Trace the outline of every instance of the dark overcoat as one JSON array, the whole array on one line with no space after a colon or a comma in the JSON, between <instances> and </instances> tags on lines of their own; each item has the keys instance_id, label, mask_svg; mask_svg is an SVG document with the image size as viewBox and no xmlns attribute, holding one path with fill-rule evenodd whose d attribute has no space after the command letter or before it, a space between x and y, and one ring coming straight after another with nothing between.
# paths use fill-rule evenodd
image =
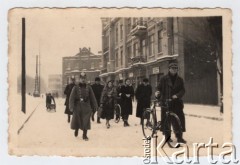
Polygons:
<instances>
[{"instance_id":1,"label":"dark overcoat","mask_svg":"<svg viewBox=\"0 0 240 165\"><path fill-rule=\"evenodd\" d=\"M116 90L117 92L117 104L119 104L122 108L122 97L121 96L123 91L122 91L124 86L123 85L119 85Z\"/></svg>"},{"instance_id":2,"label":"dark overcoat","mask_svg":"<svg viewBox=\"0 0 240 165\"><path fill-rule=\"evenodd\" d=\"M160 92L160 101L163 103L165 103L166 99L172 99L172 96L175 95L177 96L177 99L175 99L170 103L169 107L170 111L174 112L179 118L181 122L182 126L182 131L184 132L186 131L185 126L185 116L183 110L184 105L183 104L182 98L185 93L185 91L184 82L182 78L177 75L176 78L174 85L172 82L169 73L161 78L160 83L158 87L158 89ZM161 119L162 123L163 121L164 123L166 114L165 113L166 109L164 108L162 108ZM176 120L172 120L173 128L175 124L176 126ZM179 128L176 128L175 126L174 131L176 133L177 133Z\"/></svg>"},{"instance_id":3,"label":"dark overcoat","mask_svg":"<svg viewBox=\"0 0 240 165\"><path fill-rule=\"evenodd\" d=\"M117 102L117 95L116 88L114 87L110 88L106 86L105 87L103 90L101 98L101 101L100 101L103 106L102 108L103 108L102 114L101 117L102 119L106 119L109 120L114 118L114 111L115 105Z\"/></svg>"},{"instance_id":4,"label":"dark overcoat","mask_svg":"<svg viewBox=\"0 0 240 165\"><path fill-rule=\"evenodd\" d=\"M72 113L69 108L69 101L70 95L72 90L75 85L74 83L70 83L72 84L68 84L65 89L64 92L64 93L66 96L65 104L64 105L66 106L65 111L64 113L67 114L72 115Z\"/></svg>"},{"instance_id":5,"label":"dark overcoat","mask_svg":"<svg viewBox=\"0 0 240 165\"><path fill-rule=\"evenodd\" d=\"M98 104L98 106L100 106L100 102L101 96L104 86L100 84L95 84L97 83L94 84L91 86L93 91Z\"/></svg>"},{"instance_id":6,"label":"dark overcoat","mask_svg":"<svg viewBox=\"0 0 240 165\"><path fill-rule=\"evenodd\" d=\"M151 100L152 91L152 87L149 85L140 84L137 88L136 91L135 96L137 100L137 108L136 117L137 117L141 118L143 113L144 109L149 108L150 108Z\"/></svg>"},{"instance_id":7,"label":"dark overcoat","mask_svg":"<svg viewBox=\"0 0 240 165\"><path fill-rule=\"evenodd\" d=\"M95 109L98 107L97 102L95 98L94 94L90 85L84 84L80 84L75 86L74 87L72 90L69 101L69 107L72 112L73 110L73 114L71 124L71 129L76 129L87 130L91 128L90 121L91 114L92 112L92 108L96 108Z\"/></svg>"},{"instance_id":8,"label":"dark overcoat","mask_svg":"<svg viewBox=\"0 0 240 165\"><path fill-rule=\"evenodd\" d=\"M46 107L49 108L49 107L52 103L55 104L55 100L53 96L51 95L47 95L46 98Z\"/></svg>"},{"instance_id":9,"label":"dark overcoat","mask_svg":"<svg viewBox=\"0 0 240 165\"><path fill-rule=\"evenodd\" d=\"M132 102L134 95L134 88L132 86L126 85L122 87L122 96L121 94L122 102L121 114L122 116L127 115L131 115L132 113ZM127 95L130 95L128 98Z\"/></svg>"}]
</instances>

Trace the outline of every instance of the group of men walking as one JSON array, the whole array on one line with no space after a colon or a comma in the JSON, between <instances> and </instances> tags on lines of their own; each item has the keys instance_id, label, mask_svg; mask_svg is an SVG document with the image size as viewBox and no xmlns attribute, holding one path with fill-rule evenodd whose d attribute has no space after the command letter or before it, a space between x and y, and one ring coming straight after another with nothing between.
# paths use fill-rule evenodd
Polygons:
<instances>
[{"instance_id":1,"label":"group of men walking","mask_svg":"<svg viewBox=\"0 0 240 165\"><path fill-rule=\"evenodd\" d=\"M99 77L95 77L95 84L91 85L86 83L86 75L83 71L80 75L79 82L75 82L74 76L72 77L64 92L66 96L65 106L66 106L65 112L68 116L68 122L72 121L71 122L71 129L75 130L74 135L78 137L78 131L80 128L83 132L83 139L88 141L87 132L91 126L91 121L89 120L95 121L94 116L97 111L97 123L101 123L100 119L106 119L106 126L108 129L111 127L110 120L114 118L115 113L115 121L117 124L122 117L124 127L130 126L128 121L129 117L133 112L133 108L132 103L135 96L137 102L137 106L136 117L140 118L140 124L144 124L142 120L142 116L143 112L146 108L149 108L151 103L152 89L151 85L149 85L148 79L144 78L142 83L138 85L135 92L128 77L125 81L119 79L118 86L114 86L114 81L108 81L105 86L101 85L101 81ZM174 100L173 102L174 106L171 106L171 111L175 112L179 117L182 123L183 127L183 131L185 131L185 119L183 111L183 103L181 99L185 92L184 86L182 78L179 77L177 73L178 68L176 62L169 63L169 71L167 75L162 78L158 87L158 90L155 94L158 99L163 101L169 97ZM179 134L177 129L181 128L175 128L173 122L174 132L179 142L187 142L182 138L182 134ZM172 136L169 133L162 130L165 136ZM161 121L164 121L164 112L161 115ZM70 119L72 114L72 120Z\"/></svg>"}]
</instances>

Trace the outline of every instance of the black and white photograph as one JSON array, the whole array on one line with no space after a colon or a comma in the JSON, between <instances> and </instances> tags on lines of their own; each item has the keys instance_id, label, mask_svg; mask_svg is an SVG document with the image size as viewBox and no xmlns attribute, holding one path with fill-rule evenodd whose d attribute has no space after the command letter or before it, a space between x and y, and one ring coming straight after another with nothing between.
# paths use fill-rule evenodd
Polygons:
<instances>
[{"instance_id":1,"label":"black and white photograph","mask_svg":"<svg viewBox=\"0 0 240 165\"><path fill-rule=\"evenodd\" d=\"M192 156L209 156L208 147L217 144L211 154L216 155L224 155L226 142L232 143L232 115L231 111L232 101L231 62L232 58L231 45L231 12L226 9L188 9L184 10L176 9L145 8L141 9L127 8L118 9L94 8L70 8L66 9L48 8L15 8L8 11L9 63L8 68L9 140L9 155L28 156L36 155L43 156L110 157L143 157L143 164L153 163L152 157L162 157L159 145L164 149L165 156L171 156L185 146L190 150L180 152L182 156L186 154Z\"/></svg>"}]
</instances>

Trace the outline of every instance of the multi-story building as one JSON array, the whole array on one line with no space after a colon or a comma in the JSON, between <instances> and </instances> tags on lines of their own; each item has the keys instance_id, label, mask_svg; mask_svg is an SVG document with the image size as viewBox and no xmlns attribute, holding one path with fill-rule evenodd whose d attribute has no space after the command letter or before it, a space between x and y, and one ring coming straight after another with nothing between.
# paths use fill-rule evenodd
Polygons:
<instances>
[{"instance_id":1,"label":"multi-story building","mask_svg":"<svg viewBox=\"0 0 240 165\"><path fill-rule=\"evenodd\" d=\"M52 74L54 75L49 75L48 78L48 92L50 92L55 96L60 96L62 93L62 75L58 74Z\"/></svg>"},{"instance_id":2,"label":"multi-story building","mask_svg":"<svg viewBox=\"0 0 240 165\"><path fill-rule=\"evenodd\" d=\"M185 81L186 89L186 93L184 98L186 102L206 104L218 104L220 95L220 86L219 77L217 73L216 59L211 58L211 51L209 47L211 32L208 17L190 18L148 18L128 18L102 18L102 60L103 66L101 70L101 78L106 81L112 79L118 80L121 79L130 78L135 87L145 77L149 78L150 82L154 90L155 90L162 76L168 73L168 61L172 59L177 59L179 64L179 74Z\"/></svg>"},{"instance_id":3,"label":"multi-story building","mask_svg":"<svg viewBox=\"0 0 240 165\"><path fill-rule=\"evenodd\" d=\"M64 90L71 76L75 76L76 79L78 79L81 72L83 71L85 72L87 76L87 80L91 83L94 81L95 77L99 76L100 72L101 65L102 65L101 61L101 57L100 55L96 55L92 53L90 48L89 48L83 47L85 48L80 48L78 53L75 56L63 57L62 70L62 82L63 86L62 87L64 92Z\"/></svg>"}]
</instances>

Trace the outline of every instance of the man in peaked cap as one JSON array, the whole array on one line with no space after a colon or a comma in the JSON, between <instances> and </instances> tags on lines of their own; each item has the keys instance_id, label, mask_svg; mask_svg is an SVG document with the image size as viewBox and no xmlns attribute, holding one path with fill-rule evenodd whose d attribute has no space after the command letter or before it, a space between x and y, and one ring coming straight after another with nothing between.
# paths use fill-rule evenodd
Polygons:
<instances>
[{"instance_id":1,"label":"man in peaked cap","mask_svg":"<svg viewBox=\"0 0 240 165\"><path fill-rule=\"evenodd\" d=\"M75 86L74 87L70 95L69 104L70 111L72 111L73 115L71 123L71 129L75 130L74 134L77 138L79 129L83 130L83 137L82 135L83 140L88 140L87 133L88 130L90 130L91 126L90 120L92 112L92 108L97 110L98 106L95 96L91 87L91 86L86 83L86 73L82 72L79 77L80 77L80 83Z\"/></svg>"},{"instance_id":2,"label":"man in peaked cap","mask_svg":"<svg viewBox=\"0 0 240 165\"><path fill-rule=\"evenodd\" d=\"M183 80L178 74L178 64L177 60L173 60L169 61L169 66L168 68L169 70L168 74L162 77L158 86L158 91L159 95L158 97L163 104L167 102L169 100L171 100L168 105L169 105L169 110L173 112L177 115L180 120L182 128L180 128L176 120L171 120L171 118L168 119L170 120L169 124L172 124L174 133L175 133L177 140L178 143L186 143L186 142L183 138L183 132L185 132L186 131L185 126L185 116L183 112L183 107L184 107L182 99L185 93L184 81ZM163 126L164 124L169 122L165 122L166 118L166 113L167 109L163 107L162 106L161 121ZM162 130L161 130L165 136L165 139L169 139L171 141L171 133L172 132L166 131L171 129L164 129ZM172 125L168 125L169 128Z\"/></svg>"}]
</instances>

